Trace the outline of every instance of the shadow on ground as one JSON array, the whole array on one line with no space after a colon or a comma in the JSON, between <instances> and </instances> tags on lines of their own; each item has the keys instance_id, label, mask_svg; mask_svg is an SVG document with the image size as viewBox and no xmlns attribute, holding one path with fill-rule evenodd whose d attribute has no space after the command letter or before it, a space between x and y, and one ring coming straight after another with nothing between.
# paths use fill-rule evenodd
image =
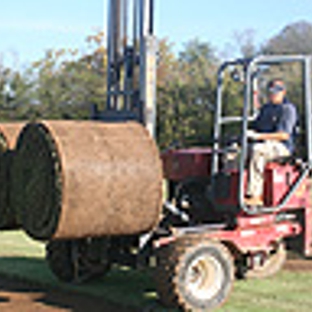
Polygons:
<instances>
[{"instance_id":1,"label":"shadow on ground","mask_svg":"<svg viewBox=\"0 0 312 312\"><path fill-rule=\"evenodd\" d=\"M17 311L30 312L69 312L67 311L78 312L156 312L169 311L159 305L154 295L155 292L151 278L142 272L131 270L114 270L105 277L91 282L86 285L66 285L61 283L53 276L44 260L40 258L6 257L0 258L0 311L4 312L8 311L13 312Z\"/></svg>"}]
</instances>

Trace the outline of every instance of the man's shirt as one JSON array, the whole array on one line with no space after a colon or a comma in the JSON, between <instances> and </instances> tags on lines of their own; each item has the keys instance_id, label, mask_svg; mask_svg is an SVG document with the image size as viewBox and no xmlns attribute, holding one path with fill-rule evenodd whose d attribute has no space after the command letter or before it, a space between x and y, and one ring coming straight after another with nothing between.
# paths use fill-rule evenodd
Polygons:
<instances>
[{"instance_id":1,"label":"man's shirt","mask_svg":"<svg viewBox=\"0 0 312 312\"><path fill-rule=\"evenodd\" d=\"M297 111L295 106L291 103L286 100L280 104L275 104L269 103L262 106L260 110L259 114L253 124L253 129L258 132L263 133L287 132L290 135L288 140L283 142L292 153L294 149L294 141L296 133L296 128L298 121Z\"/></svg>"}]
</instances>

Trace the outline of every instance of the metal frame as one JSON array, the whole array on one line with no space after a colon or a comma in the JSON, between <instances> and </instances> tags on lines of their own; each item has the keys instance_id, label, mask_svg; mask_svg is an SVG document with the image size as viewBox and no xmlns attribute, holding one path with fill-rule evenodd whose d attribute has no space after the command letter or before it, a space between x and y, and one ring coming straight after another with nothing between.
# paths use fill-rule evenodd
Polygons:
<instances>
[{"instance_id":1,"label":"metal frame","mask_svg":"<svg viewBox=\"0 0 312 312\"><path fill-rule=\"evenodd\" d=\"M155 135L156 109L156 64L157 42L154 32L154 0L110 0L109 4L108 19L107 52L107 103L105 111L94 118L109 121L117 121L136 120L145 125L153 136Z\"/></svg>"},{"instance_id":2,"label":"metal frame","mask_svg":"<svg viewBox=\"0 0 312 312\"><path fill-rule=\"evenodd\" d=\"M212 198L217 186L214 179L219 170L219 159L220 139L222 131L222 125L231 122L241 122L241 129L242 137L241 142L242 151L239 164L239 186L238 190L239 208L249 214L255 214L279 211L291 197L298 188L303 180L310 174L312 166L312 125L310 119L312 115L312 108L311 63L312 59L311 56L299 55L282 55L270 56L260 56L253 59L241 59L224 63L221 67L218 74L217 103L214 124L214 139L212 163ZM249 207L244 204L244 178L243 176L245 163L247 156L247 138L248 122L255 117L248 115L252 108L251 97L252 87L250 83L258 65L274 65L294 62L301 63L303 67L304 104L305 116L306 139L307 160L303 167L301 174L282 201L277 207L264 207L259 208ZM222 111L223 105L222 100L224 75L225 71L228 67L235 65L240 65L244 67L245 82L244 87L244 100L243 115L240 117L222 117Z\"/></svg>"}]
</instances>

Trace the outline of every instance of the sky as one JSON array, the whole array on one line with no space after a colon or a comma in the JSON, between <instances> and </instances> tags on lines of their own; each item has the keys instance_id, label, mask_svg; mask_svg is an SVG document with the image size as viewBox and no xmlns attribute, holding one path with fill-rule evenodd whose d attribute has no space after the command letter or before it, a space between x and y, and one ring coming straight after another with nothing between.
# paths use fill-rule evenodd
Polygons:
<instances>
[{"instance_id":1,"label":"sky","mask_svg":"<svg viewBox=\"0 0 312 312\"><path fill-rule=\"evenodd\" d=\"M168 38L174 45L175 51L179 51L185 43L192 39L197 38L203 41L208 42L220 52L224 51L230 42L233 46L234 32L242 32L247 29L253 29L256 42L261 43L280 32L285 26L296 21L305 20L312 23L312 0L262 0L258 1L246 0L220 0L216 1L204 0L155 0L156 5L155 21L156 25L156 35L160 38ZM0 61L11 66L24 66L43 57L46 50L63 48L82 49L86 47L85 38L89 35L106 28L107 22L107 6L108 0L26 0L2 0L0 15Z\"/></svg>"}]
</instances>

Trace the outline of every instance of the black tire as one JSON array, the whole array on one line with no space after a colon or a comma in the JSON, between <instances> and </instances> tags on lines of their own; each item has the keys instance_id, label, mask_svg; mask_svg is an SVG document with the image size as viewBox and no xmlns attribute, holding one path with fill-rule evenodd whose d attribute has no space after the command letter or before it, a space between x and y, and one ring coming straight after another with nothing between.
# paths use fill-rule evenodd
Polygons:
<instances>
[{"instance_id":1,"label":"black tire","mask_svg":"<svg viewBox=\"0 0 312 312\"><path fill-rule=\"evenodd\" d=\"M46 246L46 259L51 270L61 281L67 282L71 282L74 278L75 272L74 274L75 269L72 261L71 248L71 241L63 240L61 241L50 241Z\"/></svg>"},{"instance_id":2,"label":"black tire","mask_svg":"<svg viewBox=\"0 0 312 312\"><path fill-rule=\"evenodd\" d=\"M54 240L49 242L46 246L46 259L51 270L58 279L64 282L71 283L80 283L102 276L110 270L110 263L108 255L109 253L109 244L107 239L100 239L67 240Z\"/></svg>"},{"instance_id":3,"label":"black tire","mask_svg":"<svg viewBox=\"0 0 312 312\"><path fill-rule=\"evenodd\" d=\"M192 237L179 238L179 239L170 245L162 248L158 251L157 266L155 277L159 297L163 304L170 307L178 307L185 311L207 311L215 308L221 305L227 298L231 291L234 273L232 258L227 248L220 243L214 242L207 239Z\"/></svg>"},{"instance_id":4,"label":"black tire","mask_svg":"<svg viewBox=\"0 0 312 312\"><path fill-rule=\"evenodd\" d=\"M269 256L263 264L256 267L250 270L247 270L246 275L247 278L256 278L254 279L266 278L274 275L279 272L282 268L287 258L287 253L285 245L283 242L280 242L276 244L276 248L274 248L271 252Z\"/></svg>"}]
</instances>

